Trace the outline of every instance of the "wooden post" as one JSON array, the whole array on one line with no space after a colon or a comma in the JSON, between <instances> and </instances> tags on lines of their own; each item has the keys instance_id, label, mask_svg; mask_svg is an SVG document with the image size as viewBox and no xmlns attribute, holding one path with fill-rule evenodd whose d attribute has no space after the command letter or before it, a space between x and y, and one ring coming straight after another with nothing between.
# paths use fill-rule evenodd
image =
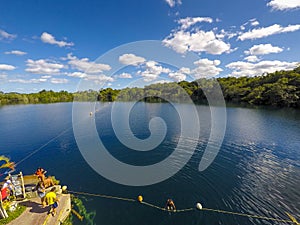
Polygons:
<instances>
[{"instance_id":1,"label":"wooden post","mask_svg":"<svg viewBox=\"0 0 300 225\"><path fill-rule=\"evenodd\" d=\"M7 218L8 216L6 211L3 206L2 197L1 191L0 193L0 216L3 218Z\"/></svg>"},{"instance_id":2,"label":"wooden post","mask_svg":"<svg viewBox=\"0 0 300 225\"><path fill-rule=\"evenodd\" d=\"M1 218L5 218L3 213L2 210L2 195L0 191L0 216Z\"/></svg>"},{"instance_id":3,"label":"wooden post","mask_svg":"<svg viewBox=\"0 0 300 225\"><path fill-rule=\"evenodd\" d=\"M25 189L24 181L22 172L20 172L21 180L23 195L23 197L26 198L26 194Z\"/></svg>"}]
</instances>

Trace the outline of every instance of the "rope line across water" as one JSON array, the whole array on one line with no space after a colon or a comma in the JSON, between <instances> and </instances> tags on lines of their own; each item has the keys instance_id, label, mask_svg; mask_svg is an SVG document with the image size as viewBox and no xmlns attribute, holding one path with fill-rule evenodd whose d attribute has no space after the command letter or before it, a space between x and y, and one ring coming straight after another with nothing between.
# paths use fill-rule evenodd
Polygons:
<instances>
[{"instance_id":1,"label":"rope line across water","mask_svg":"<svg viewBox=\"0 0 300 225\"><path fill-rule=\"evenodd\" d=\"M244 213L234 212L216 209L206 208L201 208L200 211L208 211L217 213L234 215L252 218L260 219L265 220L269 220L279 222L283 222L287 223L298 224L298 223L291 220L285 219L281 219L256 215L248 214ZM115 199L125 201L136 202L140 202L136 200L135 199L119 197L106 195L81 192L69 191L69 193L78 195L82 195L98 197L110 199ZM171 212L176 213L191 211L193 211L197 208L190 208L182 209L171 211L156 205L143 201L141 201L140 203L153 208L163 211Z\"/></svg>"}]
</instances>

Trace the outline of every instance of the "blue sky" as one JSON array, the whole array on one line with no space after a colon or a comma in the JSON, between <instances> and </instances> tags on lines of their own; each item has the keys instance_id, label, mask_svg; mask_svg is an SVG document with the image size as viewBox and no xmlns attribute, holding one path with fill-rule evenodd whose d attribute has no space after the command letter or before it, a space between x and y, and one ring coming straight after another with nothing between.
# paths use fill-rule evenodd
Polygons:
<instances>
[{"instance_id":1,"label":"blue sky","mask_svg":"<svg viewBox=\"0 0 300 225\"><path fill-rule=\"evenodd\" d=\"M165 82L197 79L202 77L245 76L253 76L284 69L292 69L298 65L300 53L300 0L254 0L250 1L232 0L223 1L219 0L163 0L141 1L135 0L119 1L115 0L105 1L61 1L57 0L33 1L2 1L0 9L0 91L7 92L37 92L44 89L76 91L80 80L91 82L100 88L105 87L119 88L128 86L137 81L145 85L155 82ZM198 58L186 66L179 65L171 66L159 61L147 53L152 50L146 43L143 52L128 48L119 51L115 50L126 44L145 40L157 40L165 48L182 58L188 58L188 54L194 54ZM115 71L114 62L108 61L102 62L100 57L113 49L119 70ZM162 54L157 48L157 55Z\"/></svg>"}]
</instances>

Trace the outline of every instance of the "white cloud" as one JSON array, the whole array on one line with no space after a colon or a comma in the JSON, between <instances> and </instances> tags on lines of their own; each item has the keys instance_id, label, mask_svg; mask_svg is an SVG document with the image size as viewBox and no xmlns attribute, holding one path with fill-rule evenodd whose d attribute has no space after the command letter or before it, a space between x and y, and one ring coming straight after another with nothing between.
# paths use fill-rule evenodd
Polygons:
<instances>
[{"instance_id":1,"label":"white cloud","mask_svg":"<svg viewBox=\"0 0 300 225\"><path fill-rule=\"evenodd\" d=\"M66 73L67 76L80 78L84 78L88 76L86 73L80 72L76 71L78 72Z\"/></svg>"},{"instance_id":2,"label":"white cloud","mask_svg":"<svg viewBox=\"0 0 300 225\"><path fill-rule=\"evenodd\" d=\"M59 41L57 41L54 36L46 32L43 32L40 38L41 38L41 40L45 43L56 45L60 46L58 47L63 47L72 46L75 44L71 42Z\"/></svg>"},{"instance_id":3,"label":"white cloud","mask_svg":"<svg viewBox=\"0 0 300 225\"><path fill-rule=\"evenodd\" d=\"M216 34L216 38L221 39L225 38L226 36L229 40L230 39L234 37L237 36L237 33L230 32L226 31L223 29L219 32L221 33Z\"/></svg>"},{"instance_id":4,"label":"white cloud","mask_svg":"<svg viewBox=\"0 0 300 225\"><path fill-rule=\"evenodd\" d=\"M10 34L5 31L0 29L0 40L6 39L9 40L15 39L17 36L18 35L12 34Z\"/></svg>"},{"instance_id":5,"label":"white cloud","mask_svg":"<svg viewBox=\"0 0 300 225\"><path fill-rule=\"evenodd\" d=\"M128 73L124 73L126 72L119 74L117 77L119 78L128 79L132 78L132 75Z\"/></svg>"},{"instance_id":6,"label":"white cloud","mask_svg":"<svg viewBox=\"0 0 300 225\"><path fill-rule=\"evenodd\" d=\"M259 58L255 55L251 55L244 58L244 59L248 61L249 62L255 62L259 61Z\"/></svg>"},{"instance_id":7,"label":"white cloud","mask_svg":"<svg viewBox=\"0 0 300 225\"><path fill-rule=\"evenodd\" d=\"M298 0L272 0L266 4L268 5L266 6L270 6L273 10L282 10L299 9L300 7L300 1Z\"/></svg>"},{"instance_id":8,"label":"white cloud","mask_svg":"<svg viewBox=\"0 0 300 225\"><path fill-rule=\"evenodd\" d=\"M181 0L165 0L166 3L172 8L176 5L181 5L182 4Z\"/></svg>"},{"instance_id":9,"label":"white cloud","mask_svg":"<svg viewBox=\"0 0 300 225\"><path fill-rule=\"evenodd\" d=\"M208 78L213 77L217 75L224 70L220 69L222 68L216 67L222 63L218 60L210 60L206 58L202 59L201 59L193 63L197 66L196 68L192 70L192 74L196 79L201 78Z\"/></svg>"},{"instance_id":10,"label":"white cloud","mask_svg":"<svg viewBox=\"0 0 300 225\"><path fill-rule=\"evenodd\" d=\"M158 76L162 73L169 73L172 71L168 68L165 68L158 64L157 62L153 61L147 61L144 66L145 66L145 70L143 71L138 71L137 74L142 76L143 78L144 76L144 81L149 82L154 80L158 78Z\"/></svg>"},{"instance_id":11,"label":"white cloud","mask_svg":"<svg viewBox=\"0 0 300 225\"><path fill-rule=\"evenodd\" d=\"M182 81L186 79L187 75L191 74L191 72L190 68L185 67L181 67L178 71L175 72L171 71L168 75L171 79L177 82L178 82Z\"/></svg>"},{"instance_id":12,"label":"white cloud","mask_svg":"<svg viewBox=\"0 0 300 225\"><path fill-rule=\"evenodd\" d=\"M187 17L183 19L179 19L177 23L181 25L181 29L183 29L184 30L197 23L202 22L212 23L213 21L213 19L209 17Z\"/></svg>"},{"instance_id":13,"label":"white cloud","mask_svg":"<svg viewBox=\"0 0 300 225\"><path fill-rule=\"evenodd\" d=\"M230 44L223 41L217 38L213 31L206 32L202 30L197 30L193 32L183 31L182 29L171 34L170 36L163 40L163 42L166 46L170 47L179 53L184 53L188 51L198 52L196 53L205 52L211 54L217 55L221 54L230 50Z\"/></svg>"},{"instance_id":14,"label":"white cloud","mask_svg":"<svg viewBox=\"0 0 300 225\"><path fill-rule=\"evenodd\" d=\"M252 39L250 40L255 39L266 37L271 35L289 32L293 32L299 30L300 28L300 24L293 25L289 25L286 27L282 27L281 25L275 24L274 25L267 27L260 28L251 30L251 31L246 32L239 35L238 40L245 41L243 40Z\"/></svg>"},{"instance_id":15,"label":"white cloud","mask_svg":"<svg viewBox=\"0 0 300 225\"><path fill-rule=\"evenodd\" d=\"M27 84L34 83L34 84L38 83L42 83L47 81L47 79L43 78L39 78L41 79L31 79L27 80L23 79L12 79L7 82L14 83L18 83Z\"/></svg>"},{"instance_id":16,"label":"white cloud","mask_svg":"<svg viewBox=\"0 0 300 225\"><path fill-rule=\"evenodd\" d=\"M114 80L113 78L102 74L100 75L86 75L88 76L83 79L86 80L92 81L97 84L103 84L107 82L113 82Z\"/></svg>"},{"instance_id":17,"label":"white cloud","mask_svg":"<svg viewBox=\"0 0 300 225\"><path fill-rule=\"evenodd\" d=\"M40 77L43 79L48 79L52 77L53 76L45 75Z\"/></svg>"},{"instance_id":18,"label":"white cloud","mask_svg":"<svg viewBox=\"0 0 300 225\"><path fill-rule=\"evenodd\" d=\"M12 70L16 69L16 67L11 65L5 64L0 64L0 70Z\"/></svg>"},{"instance_id":19,"label":"white cloud","mask_svg":"<svg viewBox=\"0 0 300 225\"><path fill-rule=\"evenodd\" d=\"M68 63L70 65L74 68L79 70L83 72L90 73L101 73L101 72L110 70L111 68L109 65L100 63L90 62L88 58L84 58L80 59L70 53L70 54L67 55Z\"/></svg>"},{"instance_id":20,"label":"white cloud","mask_svg":"<svg viewBox=\"0 0 300 225\"><path fill-rule=\"evenodd\" d=\"M11 54L21 56L26 54L28 53L21 51L17 50L14 50L10 51L4 52L4 54Z\"/></svg>"},{"instance_id":21,"label":"white cloud","mask_svg":"<svg viewBox=\"0 0 300 225\"><path fill-rule=\"evenodd\" d=\"M176 72L172 72L168 74L169 77L177 82L178 82L182 81L186 79L186 75L184 73Z\"/></svg>"},{"instance_id":22,"label":"white cloud","mask_svg":"<svg viewBox=\"0 0 300 225\"><path fill-rule=\"evenodd\" d=\"M135 65L135 66L140 64L146 61L145 58L138 56L137 56L133 54L124 54L120 56L119 57L119 62L125 65Z\"/></svg>"},{"instance_id":23,"label":"white cloud","mask_svg":"<svg viewBox=\"0 0 300 225\"><path fill-rule=\"evenodd\" d=\"M260 23L256 20L255 20L251 22L251 25L254 26L258 26L259 24Z\"/></svg>"},{"instance_id":24,"label":"white cloud","mask_svg":"<svg viewBox=\"0 0 300 225\"><path fill-rule=\"evenodd\" d=\"M253 18L249 20L240 26L240 28L242 31L246 29L246 26L250 25L251 26L258 26L260 24L257 20L256 18Z\"/></svg>"},{"instance_id":25,"label":"white cloud","mask_svg":"<svg viewBox=\"0 0 300 225\"><path fill-rule=\"evenodd\" d=\"M275 46L273 46L270 44L258 44L260 45L255 45L250 48L249 50L244 52L245 54L254 55L264 55L272 53L279 53L283 51L283 49L279 47Z\"/></svg>"},{"instance_id":26,"label":"white cloud","mask_svg":"<svg viewBox=\"0 0 300 225\"><path fill-rule=\"evenodd\" d=\"M257 63L253 63L240 61L230 63L230 64L226 65L226 67L234 71L228 76L233 76L237 77L244 76L259 76L263 74L264 73L271 73L276 71L285 70L290 70L295 68L298 64L298 62L288 62L276 60L272 61L261 61Z\"/></svg>"},{"instance_id":27,"label":"white cloud","mask_svg":"<svg viewBox=\"0 0 300 225\"><path fill-rule=\"evenodd\" d=\"M69 80L64 78L52 78L51 81L51 83L56 84L64 84L69 82Z\"/></svg>"},{"instance_id":28,"label":"white cloud","mask_svg":"<svg viewBox=\"0 0 300 225\"><path fill-rule=\"evenodd\" d=\"M162 84L175 82L171 80L161 79L163 80L157 80L150 83L153 84Z\"/></svg>"},{"instance_id":29,"label":"white cloud","mask_svg":"<svg viewBox=\"0 0 300 225\"><path fill-rule=\"evenodd\" d=\"M190 68L185 67L181 67L178 72L186 74L190 74L191 72Z\"/></svg>"},{"instance_id":30,"label":"white cloud","mask_svg":"<svg viewBox=\"0 0 300 225\"><path fill-rule=\"evenodd\" d=\"M59 63L48 61L50 60L39 59L41 60L36 60L28 59L26 62L27 68L24 70L27 72L35 74L50 74L48 75L56 74L60 73L60 70L65 67L64 66L64 65Z\"/></svg>"}]
</instances>

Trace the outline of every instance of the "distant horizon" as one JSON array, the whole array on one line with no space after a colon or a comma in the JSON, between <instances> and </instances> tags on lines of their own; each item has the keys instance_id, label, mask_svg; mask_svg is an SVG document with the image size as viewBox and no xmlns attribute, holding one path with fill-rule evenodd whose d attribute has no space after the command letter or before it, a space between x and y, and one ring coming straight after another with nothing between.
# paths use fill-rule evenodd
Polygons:
<instances>
[{"instance_id":1,"label":"distant horizon","mask_svg":"<svg viewBox=\"0 0 300 225\"><path fill-rule=\"evenodd\" d=\"M32 1L21 2L10 1L2 2L0 10L0 78L1 92L33 93L44 89L56 91L63 90L74 93L81 79L89 81L105 88L121 89L140 79L145 85L157 82L158 78L167 82L189 81L200 78L254 76L259 76L266 72L273 72L277 70L289 70L298 66L300 61L299 57L300 47L298 41L300 37L300 18L299 13L300 3L292 0L262 0L245 1L235 0L225 1L215 0L207 1L187 0L123 1L99 1L93 0L88 2L81 0L70 3L63 1L54 0L37 4ZM146 54L137 54L135 49L130 48L115 55L116 62L102 60L101 56L108 54L112 50L131 43L139 42L146 40L156 40L161 43L161 47L167 48L183 59L192 52L198 58L187 66L169 65ZM153 50L145 47L145 53Z\"/></svg>"}]
</instances>

